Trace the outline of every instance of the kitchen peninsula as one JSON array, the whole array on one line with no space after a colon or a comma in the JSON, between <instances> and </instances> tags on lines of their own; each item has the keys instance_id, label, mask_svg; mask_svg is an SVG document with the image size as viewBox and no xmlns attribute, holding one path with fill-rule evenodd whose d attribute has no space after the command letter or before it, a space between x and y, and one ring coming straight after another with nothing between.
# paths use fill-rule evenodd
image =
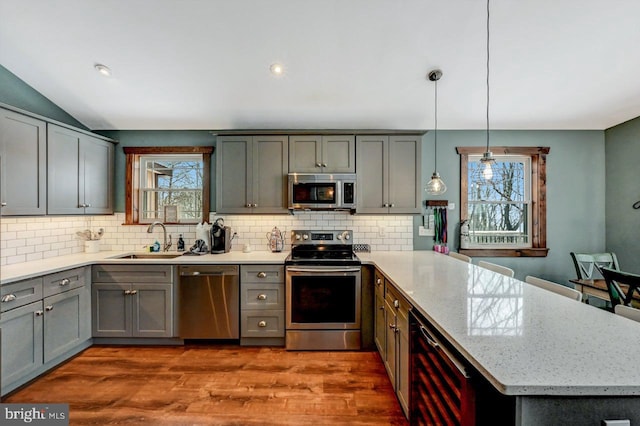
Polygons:
<instances>
[{"instance_id":1,"label":"kitchen peninsula","mask_svg":"<svg viewBox=\"0 0 640 426\"><path fill-rule=\"evenodd\" d=\"M640 349L640 324L521 282L431 251L379 252L358 254L365 265L374 265L431 324L462 357L471 369L512 401L515 407L514 424L526 425L555 424L596 424L603 419L630 419L633 425L640 421L640 370L623 367L634 365ZM198 263L281 264L288 253L253 252L160 259L113 259L119 252L101 252L58 257L39 262L4 267L1 282L3 286L17 281L92 264L189 264ZM613 368L609 365L619 365L623 368Z\"/></svg>"}]
</instances>

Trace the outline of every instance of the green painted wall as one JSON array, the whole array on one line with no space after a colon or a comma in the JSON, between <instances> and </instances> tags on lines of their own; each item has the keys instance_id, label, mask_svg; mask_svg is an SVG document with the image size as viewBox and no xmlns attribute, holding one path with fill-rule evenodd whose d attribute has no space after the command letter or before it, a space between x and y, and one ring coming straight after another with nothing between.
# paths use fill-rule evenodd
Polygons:
<instances>
[{"instance_id":1,"label":"green painted wall","mask_svg":"<svg viewBox=\"0 0 640 426\"><path fill-rule=\"evenodd\" d=\"M149 130L145 131L135 131L122 130L118 131L97 131L95 132L113 139L119 142L115 147L114 198L114 208L116 212L125 212L125 160L124 147L165 146L215 146L215 136L208 131L200 130L186 130L164 131ZM216 168L215 163L215 150L212 158L211 179L211 196L212 208L215 208L215 172Z\"/></svg>"},{"instance_id":2,"label":"green painted wall","mask_svg":"<svg viewBox=\"0 0 640 426\"><path fill-rule=\"evenodd\" d=\"M633 209L632 205L640 200L640 117L605 130L606 146L606 205L606 234L606 250L616 253L621 269L635 273L640 274L640 209Z\"/></svg>"},{"instance_id":3,"label":"green painted wall","mask_svg":"<svg viewBox=\"0 0 640 426\"><path fill-rule=\"evenodd\" d=\"M486 259L515 269L517 278L524 279L528 274L567 284L568 279L575 277L575 271L569 253L573 251L598 252L605 249L605 146L604 131L492 131L490 143L495 146L550 146L550 153L547 157L547 244L550 249L547 258L492 258ZM443 196L428 198L445 199L456 204L455 210L448 210L448 223L449 247L457 250L459 243L460 193L459 189L460 169L456 146L484 146L486 142L486 131L438 131L438 170L449 189ZM423 183L428 182L434 167L433 158L434 148L433 131L424 136L423 157ZM417 229L423 219L417 216L414 220L414 246L415 250L432 249L433 237L419 237Z\"/></svg>"},{"instance_id":4,"label":"green painted wall","mask_svg":"<svg viewBox=\"0 0 640 426\"><path fill-rule=\"evenodd\" d=\"M90 130L89 129L36 90L12 73L6 68L0 65L0 102L6 104L76 127L86 130Z\"/></svg>"}]
</instances>

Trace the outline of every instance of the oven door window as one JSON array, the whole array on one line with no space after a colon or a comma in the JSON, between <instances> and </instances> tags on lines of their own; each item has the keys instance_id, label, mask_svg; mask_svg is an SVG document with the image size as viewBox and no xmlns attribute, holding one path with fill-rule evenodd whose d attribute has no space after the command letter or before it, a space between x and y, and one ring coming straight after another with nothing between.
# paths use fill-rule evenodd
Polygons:
<instances>
[{"instance_id":1,"label":"oven door window","mask_svg":"<svg viewBox=\"0 0 640 426\"><path fill-rule=\"evenodd\" d=\"M354 276L325 276L292 276L291 295L291 323L308 324L333 323L356 323L356 297L357 290Z\"/></svg>"},{"instance_id":2,"label":"oven door window","mask_svg":"<svg viewBox=\"0 0 640 426\"><path fill-rule=\"evenodd\" d=\"M297 183L293 185L293 202L297 204L304 203L311 203L332 204L336 204L336 183Z\"/></svg>"}]
</instances>

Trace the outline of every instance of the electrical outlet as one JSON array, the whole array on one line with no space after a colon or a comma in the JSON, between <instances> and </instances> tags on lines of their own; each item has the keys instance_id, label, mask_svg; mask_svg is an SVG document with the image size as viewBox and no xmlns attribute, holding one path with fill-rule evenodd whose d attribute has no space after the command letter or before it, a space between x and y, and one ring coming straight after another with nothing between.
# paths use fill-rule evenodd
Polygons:
<instances>
[{"instance_id":1,"label":"electrical outlet","mask_svg":"<svg viewBox=\"0 0 640 426\"><path fill-rule=\"evenodd\" d=\"M448 209L451 210L455 210L455 203L453 202L449 202L448 205Z\"/></svg>"},{"instance_id":2,"label":"electrical outlet","mask_svg":"<svg viewBox=\"0 0 640 426\"><path fill-rule=\"evenodd\" d=\"M434 229L432 228L427 228L423 226L419 226L419 236L434 236L435 234Z\"/></svg>"},{"instance_id":3,"label":"electrical outlet","mask_svg":"<svg viewBox=\"0 0 640 426\"><path fill-rule=\"evenodd\" d=\"M386 227L382 226L381 226L379 227L378 228L378 235L381 237L386 237Z\"/></svg>"}]
</instances>

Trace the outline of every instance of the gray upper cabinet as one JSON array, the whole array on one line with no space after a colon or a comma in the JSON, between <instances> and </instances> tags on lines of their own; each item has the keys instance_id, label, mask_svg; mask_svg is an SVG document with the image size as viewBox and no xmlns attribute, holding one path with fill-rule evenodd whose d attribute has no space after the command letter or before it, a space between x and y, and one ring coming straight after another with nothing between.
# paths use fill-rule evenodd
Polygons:
<instances>
[{"instance_id":1,"label":"gray upper cabinet","mask_svg":"<svg viewBox=\"0 0 640 426\"><path fill-rule=\"evenodd\" d=\"M113 186L114 148L112 143L83 133L52 124L48 124L48 146L47 153L48 161L47 210L49 214L113 214Z\"/></svg>"},{"instance_id":2,"label":"gray upper cabinet","mask_svg":"<svg viewBox=\"0 0 640 426\"><path fill-rule=\"evenodd\" d=\"M217 213L247 213L270 214L288 213L286 196L287 192L288 150L288 136L278 135L266 136L221 136L217 138L216 168L217 174L216 209Z\"/></svg>"},{"instance_id":3,"label":"gray upper cabinet","mask_svg":"<svg viewBox=\"0 0 640 426\"><path fill-rule=\"evenodd\" d=\"M352 135L291 135L289 143L289 172L306 173L354 173L356 169L355 164L355 137Z\"/></svg>"},{"instance_id":4,"label":"gray upper cabinet","mask_svg":"<svg viewBox=\"0 0 640 426\"><path fill-rule=\"evenodd\" d=\"M0 177L1 211L2 215L44 215L46 211L46 122L5 109L0 109L1 114L0 121Z\"/></svg>"},{"instance_id":5,"label":"gray upper cabinet","mask_svg":"<svg viewBox=\"0 0 640 426\"><path fill-rule=\"evenodd\" d=\"M422 139L420 135L362 135L356 137L356 148L358 169L357 178L357 212L372 214L420 214L422 210L421 205L421 159Z\"/></svg>"}]
</instances>

